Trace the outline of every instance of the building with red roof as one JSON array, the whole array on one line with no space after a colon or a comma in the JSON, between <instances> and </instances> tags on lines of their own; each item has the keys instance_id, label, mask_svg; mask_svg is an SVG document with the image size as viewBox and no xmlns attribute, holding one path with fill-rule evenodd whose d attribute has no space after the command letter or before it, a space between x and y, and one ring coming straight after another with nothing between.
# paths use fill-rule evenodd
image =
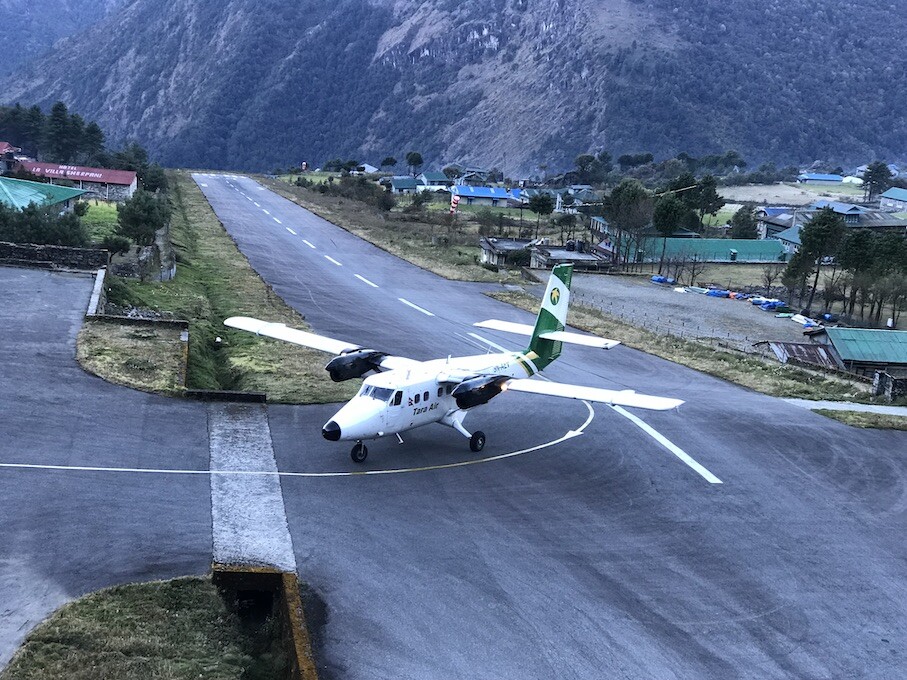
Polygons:
<instances>
[{"instance_id":1,"label":"building with red roof","mask_svg":"<svg viewBox=\"0 0 907 680\"><path fill-rule=\"evenodd\" d=\"M118 170L28 161L19 162L18 168L40 178L49 179L51 184L63 182L70 183L78 188L86 191L88 196L106 200L123 201L131 198L137 187L137 176L134 171Z\"/></svg>"},{"instance_id":2,"label":"building with red roof","mask_svg":"<svg viewBox=\"0 0 907 680\"><path fill-rule=\"evenodd\" d=\"M4 173L12 170L16 163L15 155L22 150L4 141L0 141L0 173Z\"/></svg>"}]
</instances>

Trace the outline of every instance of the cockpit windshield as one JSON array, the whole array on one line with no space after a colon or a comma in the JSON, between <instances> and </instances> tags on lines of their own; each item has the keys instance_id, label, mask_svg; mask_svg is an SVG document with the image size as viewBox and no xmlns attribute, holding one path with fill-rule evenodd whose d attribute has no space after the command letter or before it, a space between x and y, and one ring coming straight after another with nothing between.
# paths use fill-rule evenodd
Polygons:
<instances>
[{"instance_id":1,"label":"cockpit windshield","mask_svg":"<svg viewBox=\"0 0 907 680\"><path fill-rule=\"evenodd\" d=\"M364 385L360 391L359 396L363 396L386 402L393 396L393 390L389 388L378 387L370 385Z\"/></svg>"}]
</instances>

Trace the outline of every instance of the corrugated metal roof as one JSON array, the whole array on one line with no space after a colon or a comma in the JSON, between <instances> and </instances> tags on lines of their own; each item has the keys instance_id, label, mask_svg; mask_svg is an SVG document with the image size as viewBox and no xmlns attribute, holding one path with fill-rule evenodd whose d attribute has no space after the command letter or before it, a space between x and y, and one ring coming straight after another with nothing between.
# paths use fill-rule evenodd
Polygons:
<instances>
[{"instance_id":1,"label":"corrugated metal roof","mask_svg":"<svg viewBox=\"0 0 907 680\"><path fill-rule=\"evenodd\" d=\"M843 182L843 176L836 174L812 173L803 173L798 176L799 180L834 182Z\"/></svg>"},{"instance_id":2,"label":"corrugated metal roof","mask_svg":"<svg viewBox=\"0 0 907 680\"><path fill-rule=\"evenodd\" d=\"M892 187L887 190L881 194L881 197L902 201L907 201L907 189Z\"/></svg>"},{"instance_id":3,"label":"corrugated metal roof","mask_svg":"<svg viewBox=\"0 0 907 680\"><path fill-rule=\"evenodd\" d=\"M907 331L876 330L872 329L827 328L826 332L835 349L844 361L851 361L877 363L902 363L907 364Z\"/></svg>"},{"instance_id":4,"label":"corrugated metal roof","mask_svg":"<svg viewBox=\"0 0 907 680\"><path fill-rule=\"evenodd\" d=\"M85 194L84 190L4 177L0 177L0 202L16 210L20 210L33 203L41 207L51 206Z\"/></svg>"},{"instance_id":5,"label":"corrugated metal roof","mask_svg":"<svg viewBox=\"0 0 907 680\"><path fill-rule=\"evenodd\" d=\"M23 169L36 176L57 179L66 179L74 181L84 181L129 186L136 181L136 173L132 171L54 164L23 161L20 164Z\"/></svg>"},{"instance_id":6,"label":"corrugated metal roof","mask_svg":"<svg viewBox=\"0 0 907 680\"><path fill-rule=\"evenodd\" d=\"M646 261L659 261L664 244L666 258L691 257L695 256L702 260L714 262L771 262L782 261L785 252L781 242L774 239L759 240L753 239L711 239L689 238L668 238L665 246L662 238L647 238L644 247ZM736 251L736 257L732 260L731 250Z\"/></svg>"},{"instance_id":7,"label":"corrugated metal roof","mask_svg":"<svg viewBox=\"0 0 907 680\"><path fill-rule=\"evenodd\" d=\"M770 341L768 345L782 364L793 358L797 360L831 369L840 369L827 347L812 343L791 343Z\"/></svg>"},{"instance_id":8,"label":"corrugated metal roof","mask_svg":"<svg viewBox=\"0 0 907 680\"><path fill-rule=\"evenodd\" d=\"M511 196L509 191L505 188L493 187L486 187L463 185L452 186L451 192L462 197L491 198L498 199L506 199Z\"/></svg>"}]
</instances>

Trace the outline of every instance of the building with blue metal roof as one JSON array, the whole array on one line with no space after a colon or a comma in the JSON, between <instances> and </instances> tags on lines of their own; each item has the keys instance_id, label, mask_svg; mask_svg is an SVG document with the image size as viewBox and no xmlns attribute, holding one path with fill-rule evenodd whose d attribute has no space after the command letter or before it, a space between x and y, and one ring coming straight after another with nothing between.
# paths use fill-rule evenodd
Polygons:
<instances>
[{"instance_id":1,"label":"building with blue metal roof","mask_svg":"<svg viewBox=\"0 0 907 680\"><path fill-rule=\"evenodd\" d=\"M798 177L798 182L805 183L839 183L843 182L844 176L836 174L812 173L801 173Z\"/></svg>"},{"instance_id":2,"label":"building with blue metal roof","mask_svg":"<svg viewBox=\"0 0 907 680\"><path fill-rule=\"evenodd\" d=\"M511 192L507 189L499 187L460 185L456 185L450 188L452 195L461 197L459 198L468 205L483 205L495 207L506 207L508 199L512 198Z\"/></svg>"}]
</instances>

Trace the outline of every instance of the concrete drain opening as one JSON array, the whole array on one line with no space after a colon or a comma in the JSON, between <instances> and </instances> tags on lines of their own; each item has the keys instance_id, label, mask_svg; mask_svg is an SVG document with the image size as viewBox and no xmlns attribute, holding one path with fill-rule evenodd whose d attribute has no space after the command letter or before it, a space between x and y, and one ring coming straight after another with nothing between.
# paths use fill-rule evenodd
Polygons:
<instances>
[{"instance_id":1,"label":"concrete drain opening","mask_svg":"<svg viewBox=\"0 0 907 680\"><path fill-rule=\"evenodd\" d=\"M296 574L273 569L238 565L226 565L214 564L212 572L212 581L219 590L228 607L250 626L268 625L270 619L278 626L278 635L287 661L285 679L290 680L317 680L318 676L312 653L310 637L306 625L299 585Z\"/></svg>"}]
</instances>

